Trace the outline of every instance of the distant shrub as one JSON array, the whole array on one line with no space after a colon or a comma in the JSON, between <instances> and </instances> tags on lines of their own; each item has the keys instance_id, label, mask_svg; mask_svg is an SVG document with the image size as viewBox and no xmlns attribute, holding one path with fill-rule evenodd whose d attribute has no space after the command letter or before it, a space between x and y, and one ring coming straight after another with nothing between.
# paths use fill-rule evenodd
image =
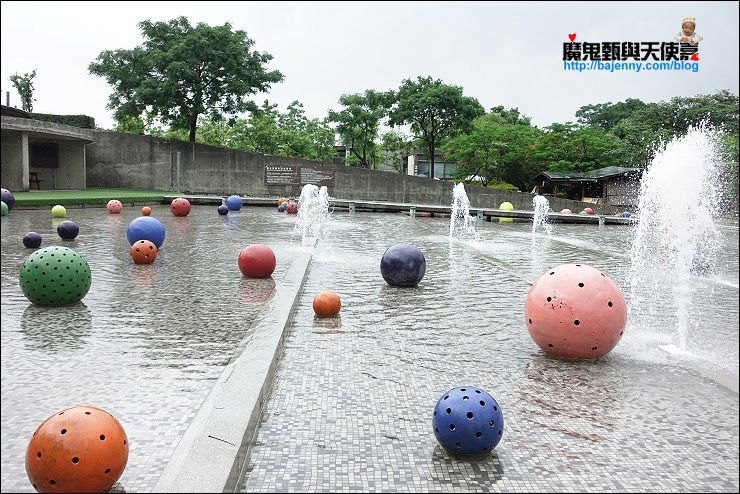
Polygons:
<instances>
[{"instance_id":1,"label":"distant shrub","mask_svg":"<svg viewBox=\"0 0 740 494\"><path fill-rule=\"evenodd\" d=\"M497 190L515 191L519 191L518 187L509 183L505 182L500 182L494 183L492 182L487 185L488 188L499 189Z\"/></svg>"},{"instance_id":2,"label":"distant shrub","mask_svg":"<svg viewBox=\"0 0 740 494\"><path fill-rule=\"evenodd\" d=\"M86 115L57 115L53 114L31 113L33 119L68 125L80 128L91 129L95 129L95 122L94 118Z\"/></svg>"}]
</instances>

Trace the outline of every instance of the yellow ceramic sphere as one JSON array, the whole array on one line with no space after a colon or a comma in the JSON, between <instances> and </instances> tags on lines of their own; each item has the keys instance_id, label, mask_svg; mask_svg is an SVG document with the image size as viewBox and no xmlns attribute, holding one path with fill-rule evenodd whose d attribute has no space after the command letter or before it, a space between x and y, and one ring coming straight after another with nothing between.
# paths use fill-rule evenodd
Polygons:
<instances>
[{"instance_id":1,"label":"yellow ceramic sphere","mask_svg":"<svg viewBox=\"0 0 740 494\"><path fill-rule=\"evenodd\" d=\"M66 210L63 206L59 205L57 205L53 207L51 211L52 217L57 218L62 218L66 216Z\"/></svg>"},{"instance_id":2,"label":"yellow ceramic sphere","mask_svg":"<svg viewBox=\"0 0 740 494\"><path fill-rule=\"evenodd\" d=\"M512 211L514 210L514 206L509 202L503 202L499 207L499 209L503 210Z\"/></svg>"}]
</instances>

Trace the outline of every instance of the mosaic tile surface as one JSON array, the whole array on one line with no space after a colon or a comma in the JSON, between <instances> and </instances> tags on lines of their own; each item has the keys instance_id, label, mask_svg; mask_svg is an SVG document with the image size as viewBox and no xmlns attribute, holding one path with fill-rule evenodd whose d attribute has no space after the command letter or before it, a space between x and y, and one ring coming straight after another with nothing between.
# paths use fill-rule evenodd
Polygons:
<instances>
[{"instance_id":1,"label":"mosaic tile surface","mask_svg":"<svg viewBox=\"0 0 740 494\"><path fill-rule=\"evenodd\" d=\"M530 338L523 321L523 301L529 287L525 280L555 265L581 261L602 270L624 287L628 229L556 225L556 240L542 240L533 245L526 225L480 224L481 242L475 245L448 240L445 221L363 213L337 220L314 256L299 310L294 319L243 486L242 492L615 492L736 492L738 488L738 396L655 348L658 336L642 333L642 324L628 324L624 339L611 354L597 361L568 361L546 357ZM432 428L432 411L437 400L449 388L468 385L483 388L495 397L504 411L504 437L492 455L475 461L452 457L437 444ZM702 366L723 365L737 372L737 229L729 229L723 284L695 279L697 293L712 287L702 301L698 354L713 353L718 339L726 349ZM404 289L385 285L378 268L385 247L406 240L420 247L427 259L427 274L418 288ZM311 309L312 296L328 288L341 294L343 306L338 319L316 319ZM658 335L670 332L672 310L666 307L655 328Z\"/></svg>"},{"instance_id":2,"label":"mosaic tile surface","mask_svg":"<svg viewBox=\"0 0 740 494\"><path fill-rule=\"evenodd\" d=\"M130 221L139 215L139 207L125 207L121 215L109 215L105 208L67 209L67 217L80 225L80 234L74 242L61 241L48 211L12 211L10 216L2 218L2 492L34 492L25 472L24 460L27 444L36 427L57 410L78 405L93 405L109 411L122 423L130 441L130 459L117 487L118 491L143 492L151 490L176 446L254 319L280 286L297 240L292 237L294 219L277 213L273 208L247 208L219 217L214 206L195 206L188 217L175 218L166 205L153 207L153 215L165 226L166 238L153 265L133 265L125 233ZM18 284L19 268L31 251L24 248L20 238L29 230L42 234L43 246L62 245L76 249L91 265L93 281L89 294L77 305L54 308L34 306L23 296ZM271 280L250 280L242 277L237 266L238 252L250 242L272 245L279 263Z\"/></svg>"}]
</instances>

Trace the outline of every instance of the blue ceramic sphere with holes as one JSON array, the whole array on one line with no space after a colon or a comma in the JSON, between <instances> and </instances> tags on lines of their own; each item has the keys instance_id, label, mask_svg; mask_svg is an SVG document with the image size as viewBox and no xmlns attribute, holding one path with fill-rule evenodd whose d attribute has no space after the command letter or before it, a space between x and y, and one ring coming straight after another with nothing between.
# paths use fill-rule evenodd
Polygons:
<instances>
[{"instance_id":1,"label":"blue ceramic sphere with holes","mask_svg":"<svg viewBox=\"0 0 740 494\"><path fill-rule=\"evenodd\" d=\"M501 440L504 428L504 422L502 410L497 401L488 393L478 388L465 386L451 389L442 395L436 404L433 415L433 425L435 436L442 447L450 454L465 456L477 456L490 454Z\"/></svg>"},{"instance_id":2,"label":"blue ceramic sphere with holes","mask_svg":"<svg viewBox=\"0 0 740 494\"><path fill-rule=\"evenodd\" d=\"M160 221L150 216L142 216L136 218L130 222L127 231L127 239L130 245L140 240L147 240L152 242L160 250L165 238L165 229Z\"/></svg>"},{"instance_id":3,"label":"blue ceramic sphere with holes","mask_svg":"<svg viewBox=\"0 0 740 494\"><path fill-rule=\"evenodd\" d=\"M242 205L242 197L235 195L231 195L225 200L225 204L230 211L237 211L241 209Z\"/></svg>"},{"instance_id":4,"label":"blue ceramic sphere with holes","mask_svg":"<svg viewBox=\"0 0 740 494\"><path fill-rule=\"evenodd\" d=\"M419 248L414 245L406 243L398 243L388 248L382 256L380 268L382 276L387 283L393 286L406 287L412 287L417 286L424 276L426 271L426 263L424 255Z\"/></svg>"}]
</instances>

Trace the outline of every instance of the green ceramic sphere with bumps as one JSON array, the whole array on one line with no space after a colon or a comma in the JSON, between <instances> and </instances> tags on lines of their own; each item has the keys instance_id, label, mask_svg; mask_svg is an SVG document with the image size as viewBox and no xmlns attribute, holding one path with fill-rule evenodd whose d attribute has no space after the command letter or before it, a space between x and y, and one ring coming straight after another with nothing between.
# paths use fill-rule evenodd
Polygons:
<instances>
[{"instance_id":1,"label":"green ceramic sphere with bumps","mask_svg":"<svg viewBox=\"0 0 740 494\"><path fill-rule=\"evenodd\" d=\"M7 216L9 212L9 208L7 204L3 201L0 201L0 205L1 215L3 216Z\"/></svg>"},{"instance_id":2,"label":"green ceramic sphere with bumps","mask_svg":"<svg viewBox=\"0 0 740 494\"><path fill-rule=\"evenodd\" d=\"M52 246L35 251L25 260L20 271L20 284L23 294L34 304L45 306L58 306L76 303L86 296L91 286L91 270L85 258L74 250L70 248L58 246Z\"/></svg>"}]
</instances>

